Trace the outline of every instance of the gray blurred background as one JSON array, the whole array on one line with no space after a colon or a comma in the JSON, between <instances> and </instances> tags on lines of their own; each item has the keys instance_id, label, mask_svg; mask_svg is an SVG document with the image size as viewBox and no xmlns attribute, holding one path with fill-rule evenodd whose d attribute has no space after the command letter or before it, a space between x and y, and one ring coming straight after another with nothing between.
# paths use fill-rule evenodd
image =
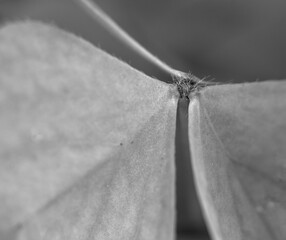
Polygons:
<instances>
[{"instance_id":1,"label":"gray blurred background","mask_svg":"<svg viewBox=\"0 0 286 240\"><path fill-rule=\"evenodd\" d=\"M218 82L240 82L282 79L286 77L286 2L281 0L165 0L96 0L97 4L105 11L130 34L154 54L173 67L186 72L190 71L200 77L208 76ZM55 24L62 28L75 33L147 74L163 81L169 81L165 75L117 41L107 32L95 22L72 0L0 0L0 23L24 19L33 19ZM177 179L177 219L178 239L183 240L191 239L196 240L204 240L209 239L195 192L191 171L189 155L186 132L187 103L181 100L180 105L177 138Z\"/></svg>"}]
</instances>

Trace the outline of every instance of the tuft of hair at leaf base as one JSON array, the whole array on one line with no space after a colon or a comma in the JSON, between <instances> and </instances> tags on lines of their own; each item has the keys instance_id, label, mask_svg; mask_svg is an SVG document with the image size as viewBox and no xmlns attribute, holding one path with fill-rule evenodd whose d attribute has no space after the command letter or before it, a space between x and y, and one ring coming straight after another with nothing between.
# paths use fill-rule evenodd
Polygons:
<instances>
[{"instance_id":1,"label":"tuft of hair at leaf base","mask_svg":"<svg viewBox=\"0 0 286 240\"><path fill-rule=\"evenodd\" d=\"M188 98L191 92L197 91L203 87L204 87L208 84L204 83L204 80L199 79L190 73L186 75L188 76L178 77L180 76L173 76L173 81L177 86L177 88L181 98Z\"/></svg>"}]
</instances>

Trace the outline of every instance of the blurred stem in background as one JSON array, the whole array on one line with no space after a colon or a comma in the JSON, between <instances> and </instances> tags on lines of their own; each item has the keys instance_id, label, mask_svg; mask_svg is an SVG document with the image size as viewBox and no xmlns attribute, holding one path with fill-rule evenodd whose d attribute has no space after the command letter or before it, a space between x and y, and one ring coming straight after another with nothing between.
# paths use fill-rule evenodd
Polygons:
<instances>
[{"instance_id":1,"label":"blurred stem in background","mask_svg":"<svg viewBox=\"0 0 286 240\"><path fill-rule=\"evenodd\" d=\"M152 53L174 68L187 72L191 71L195 75L199 77L209 76L219 82L238 82L285 78L286 72L284 65L286 58L286 30L284 26L286 19L286 2L279 0L270 1L266 0L216 0L212 1L204 0L140 0L136 1L124 0L119 1L113 0L96 0L97 4L107 12L118 24ZM138 58L123 46L113 42L107 34L70 0L0 0L0 14L4 20L29 18L55 23L61 27L80 35L97 45L99 44L104 50L121 58L149 75L164 79L168 77L143 60Z\"/></svg>"}]
</instances>

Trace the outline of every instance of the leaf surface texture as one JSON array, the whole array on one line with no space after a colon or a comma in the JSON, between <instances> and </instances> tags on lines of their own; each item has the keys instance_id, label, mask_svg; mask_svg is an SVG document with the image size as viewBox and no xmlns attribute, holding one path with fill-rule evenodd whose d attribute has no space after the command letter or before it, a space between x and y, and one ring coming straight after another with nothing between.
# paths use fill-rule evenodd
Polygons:
<instances>
[{"instance_id":1,"label":"leaf surface texture","mask_svg":"<svg viewBox=\"0 0 286 240\"><path fill-rule=\"evenodd\" d=\"M260 83L225 85L206 88L192 98L189 108L189 133L191 152L197 188L211 232L215 240L270 240L282 240L286 238L286 231L285 227L286 221L286 147L286 103L285 98L286 94L286 84L282 82L269 81Z\"/></svg>"},{"instance_id":2,"label":"leaf surface texture","mask_svg":"<svg viewBox=\"0 0 286 240\"><path fill-rule=\"evenodd\" d=\"M175 121L177 96L173 87L150 78L105 53L79 38L53 27L38 23L27 22L7 25L0 30L0 165L0 238L6 240L36 240L47 239L51 240L128 239L174 239L174 149Z\"/></svg>"}]
</instances>

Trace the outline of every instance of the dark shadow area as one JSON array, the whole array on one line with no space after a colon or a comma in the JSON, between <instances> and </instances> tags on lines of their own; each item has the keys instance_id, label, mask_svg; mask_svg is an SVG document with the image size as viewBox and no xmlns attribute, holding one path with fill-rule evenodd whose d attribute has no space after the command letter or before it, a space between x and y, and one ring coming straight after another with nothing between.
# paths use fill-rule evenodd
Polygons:
<instances>
[{"instance_id":1,"label":"dark shadow area","mask_svg":"<svg viewBox=\"0 0 286 240\"><path fill-rule=\"evenodd\" d=\"M184 236L184 240L187 237L193 237L196 239L208 239L208 233L203 219L201 210L195 188L192 170L190 154L188 132L188 111L189 99L184 98L180 98L178 104L177 113L177 117L176 136L175 141L176 153L175 157L176 161L176 197L177 219L177 232L180 240L180 236Z\"/></svg>"}]
</instances>

